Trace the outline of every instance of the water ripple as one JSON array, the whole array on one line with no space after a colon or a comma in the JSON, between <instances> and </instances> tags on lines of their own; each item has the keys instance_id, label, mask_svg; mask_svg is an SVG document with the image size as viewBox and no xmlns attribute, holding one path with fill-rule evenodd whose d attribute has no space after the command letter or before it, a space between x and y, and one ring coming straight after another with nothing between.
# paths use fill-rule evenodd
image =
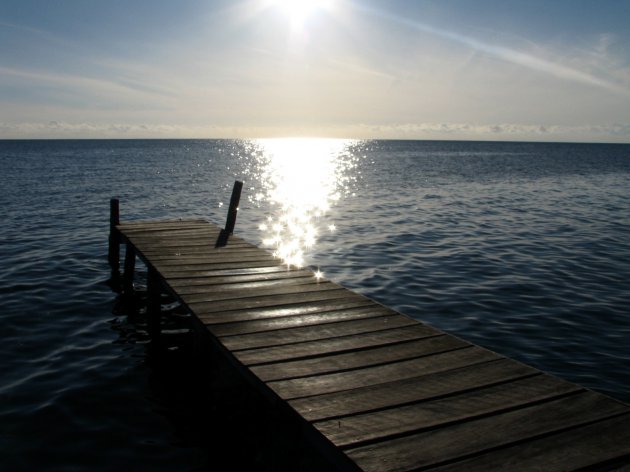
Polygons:
<instances>
[{"instance_id":1,"label":"water ripple","mask_svg":"<svg viewBox=\"0 0 630 472\"><path fill-rule=\"evenodd\" d=\"M494 350L630 402L629 340L630 219L630 154L627 146L507 143L365 142L350 148L357 172L327 216L337 229L321 237L308 256L328 277L412 316ZM250 144L239 141L58 141L52 142L0 142L0 163L4 179L0 195L5 218L0 229L0 293L3 299L0 376L0 445L4 463L12 470L109 470L124 463L126 468L145 470L189 470L206 464L206 453L183 433L182 421L196 415L168 398L183 398L171 389L172 377L158 375L147 357L146 319L127 317L104 282L110 274L106 262L109 197L120 196L123 219L202 217L221 224L233 181L251 174ZM239 211L238 233L258 244L261 208L245 198ZM250 180L243 192L256 192ZM196 407L210 403L202 397Z\"/></svg>"}]
</instances>

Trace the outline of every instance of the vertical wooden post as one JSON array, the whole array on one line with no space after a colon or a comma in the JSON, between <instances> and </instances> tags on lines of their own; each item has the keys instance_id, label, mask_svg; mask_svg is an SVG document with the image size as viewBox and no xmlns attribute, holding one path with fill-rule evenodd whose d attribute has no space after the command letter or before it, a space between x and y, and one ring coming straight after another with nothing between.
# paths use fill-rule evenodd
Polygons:
<instances>
[{"instance_id":1,"label":"vertical wooden post","mask_svg":"<svg viewBox=\"0 0 630 472\"><path fill-rule=\"evenodd\" d=\"M119 199L112 198L110 201L110 226L109 243L108 260L113 274L118 273L120 265L120 258L119 235L116 226L120 223L119 203Z\"/></svg>"},{"instance_id":2,"label":"vertical wooden post","mask_svg":"<svg viewBox=\"0 0 630 472\"><path fill-rule=\"evenodd\" d=\"M240 201L240 197L242 189L243 183L239 181L235 181L231 197L225 228L225 232L229 235L233 233L235 225L237 214L238 206Z\"/></svg>"},{"instance_id":3,"label":"vertical wooden post","mask_svg":"<svg viewBox=\"0 0 630 472\"><path fill-rule=\"evenodd\" d=\"M237 214L243 183L239 181L235 181L231 197L225 228L221 230L220 234L214 247L221 247L226 245L229 237L233 233L235 225Z\"/></svg>"},{"instance_id":4,"label":"vertical wooden post","mask_svg":"<svg viewBox=\"0 0 630 472\"><path fill-rule=\"evenodd\" d=\"M123 291L124 295L128 296L132 296L134 291L133 286L134 275L135 267L135 262L136 256L134 247L128 242L126 246L124 267L123 284Z\"/></svg>"},{"instance_id":5,"label":"vertical wooden post","mask_svg":"<svg viewBox=\"0 0 630 472\"><path fill-rule=\"evenodd\" d=\"M159 340L160 330L161 300L161 285L160 278L154 267L148 267L147 286L147 318L148 330L152 340L157 342Z\"/></svg>"}]
</instances>

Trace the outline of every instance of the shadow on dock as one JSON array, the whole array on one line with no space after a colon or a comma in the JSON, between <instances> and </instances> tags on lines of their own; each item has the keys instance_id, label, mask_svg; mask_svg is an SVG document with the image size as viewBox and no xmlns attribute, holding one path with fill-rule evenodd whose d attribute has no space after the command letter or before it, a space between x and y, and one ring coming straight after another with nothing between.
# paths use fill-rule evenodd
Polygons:
<instances>
[{"instance_id":1,"label":"shadow on dock","mask_svg":"<svg viewBox=\"0 0 630 472\"><path fill-rule=\"evenodd\" d=\"M246 382L239 373L205 343L200 341L196 332L192 329L190 315L178 302L164 293L162 301L162 326L159 343L152 340L148 332L146 288L140 284L132 296L119 295L114 306L114 315L125 318L133 330L134 342L145 343L145 360L150 370L149 379L150 394L162 408L161 412L171 423L181 443L176 446L197 449L205 460L194 470L305 471L329 470L330 465L315 452L305 441L296 422L270 407L269 402Z\"/></svg>"}]
</instances>

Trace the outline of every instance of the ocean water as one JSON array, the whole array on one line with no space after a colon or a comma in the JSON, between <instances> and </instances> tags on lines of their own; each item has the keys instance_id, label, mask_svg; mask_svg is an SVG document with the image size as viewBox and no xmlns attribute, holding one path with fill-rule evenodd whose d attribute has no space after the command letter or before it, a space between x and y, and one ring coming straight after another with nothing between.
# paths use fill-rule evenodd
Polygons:
<instances>
[{"instance_id":1,"label":"ocean water","mask_svg":"<svg viewBox=\"0 0 630 472\"><path fill-rule=\"evenodd\" d=\"M466 142L278 140L94 140L86 141L0 141L0 293L3 302L0 314L0 462L6 470L110 470L121 465L138 470L191 470L211 468L238 437L254 457L239 464L263 469L265 442L242 439L246 409L232 417L218 415L212 381L209 385L177 362L204 363L188 356L185 329L177 332L167 358L156 363L141 315L123 306L108 285L107 249L109 198L120 198L122 219L201 217L222 225L234 179L246 181L235 232L254 243L268 246L290 262L322 270L324 276L411 316L466 339L629 403L630 397L630 145ZM137 281L142 292L142 267Z\"/></svg>"}]
</instances>

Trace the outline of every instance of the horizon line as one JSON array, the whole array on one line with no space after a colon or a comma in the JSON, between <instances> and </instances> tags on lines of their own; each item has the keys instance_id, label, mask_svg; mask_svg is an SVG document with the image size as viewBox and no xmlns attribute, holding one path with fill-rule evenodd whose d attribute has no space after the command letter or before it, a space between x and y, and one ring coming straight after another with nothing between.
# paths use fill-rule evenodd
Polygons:
<instances>
[{"instance_id":1,"label":"horizon line","mask_svg":"<svg viewBox=\"0 0 630 472\"><path fill-rule=\"evenodd\" d=\"M397 138L393 137L387 138L377 137L371 138L367 138L312 136L276 136L268 137L235 137L231 138L221 137L105 137L24 137L14 138L0 137L0 142L5 141L224 141L248 141L274 139L333 140L362 141L403 141L448 142L502 143L512 143L516 144L520 143L537 144L601 144L630 145L630 141L585 141L563 140L507 139L462 139L454 138L448 139L444 138L440 139L430 138Z\"/></svg>"}]
</instances>

